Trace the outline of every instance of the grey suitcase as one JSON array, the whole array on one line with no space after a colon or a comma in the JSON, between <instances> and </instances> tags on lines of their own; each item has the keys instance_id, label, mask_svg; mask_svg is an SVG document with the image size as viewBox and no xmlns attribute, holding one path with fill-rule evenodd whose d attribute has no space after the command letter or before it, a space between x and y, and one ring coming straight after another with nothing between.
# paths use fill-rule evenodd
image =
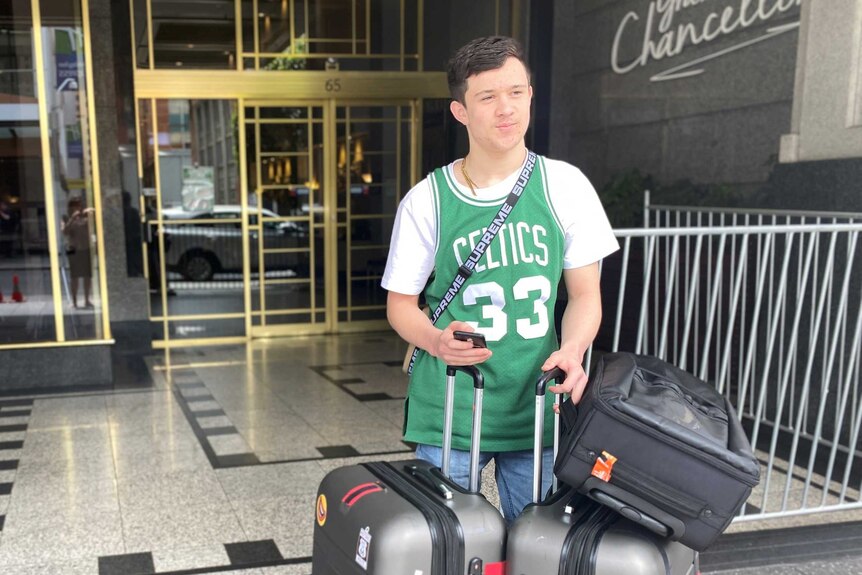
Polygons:
<instances>
[{"instance_id":1,"label":"grey suitcase","mask_svg":"<svg viewBox=\"0 0 862 575\"><path fill-rule=\"evenodd\" d=\"M426 461L416 459L393 462L376 462L342 467L327 474L319 486L313 540L312 575L398 575L503 575L506 531L505 522L500 512L479 493L479 447L484 382L481 372L473 366L451 367L447 369L447 384L444 420L443 469L437 468ZM472 376L474 387L473 432L471 449L470 490L465 490L447 478L451 440L451 425L455 383L457 370Z\"/></svg>"},{"instance_id":2,"label":"grey suitcase","mask_svg":"<svg viewBox=\"0 0 862 575\"><path fill-rule=\"evenodd\" d=\"M533 503L528 505L509 530L507 548L507 575L658 575L695 575L698 571L696 553L682 544L660 536L643 526L628 520L612 509L578 493L568 486L563 486L544 501L540 502L540 482L542 464L540 431L543 427L543 409L545 388L552 379L560 381L566 376L561 370L555 369L542 375L537 384L536 441L535 445Z\"/></svg>"}]
</instances>

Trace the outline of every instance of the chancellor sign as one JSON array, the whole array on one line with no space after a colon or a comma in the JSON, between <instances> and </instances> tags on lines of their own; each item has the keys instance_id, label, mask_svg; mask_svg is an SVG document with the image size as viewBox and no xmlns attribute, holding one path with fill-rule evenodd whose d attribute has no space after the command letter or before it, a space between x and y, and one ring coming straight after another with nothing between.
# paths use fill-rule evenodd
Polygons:
<instances>
[{"instance_id":1,"label":"chancellor sign","mask_svg":"<svg viewBox=\"0 0 862 575\"><path fill-rule=\"evenodd\" d=\"M612 48L611 63L614 72L622 75L647 64L683 54L686 48L728 37L758 24L769 21L797 8L802 0L735 0L703 15L703 10L698 10L698 19L686 18L693 7L706 4L720 4L715 0L651 0L645 14L630 10L622 19L617 28ZM633 37L641 41L640 52L632 61L621 63L620 47ZM673 74L668 72L652 77L656 81L692 75L692 72ZM770 30L761 40L799 26L795 22L794 25Z\"/></svg>"}]
</instances>

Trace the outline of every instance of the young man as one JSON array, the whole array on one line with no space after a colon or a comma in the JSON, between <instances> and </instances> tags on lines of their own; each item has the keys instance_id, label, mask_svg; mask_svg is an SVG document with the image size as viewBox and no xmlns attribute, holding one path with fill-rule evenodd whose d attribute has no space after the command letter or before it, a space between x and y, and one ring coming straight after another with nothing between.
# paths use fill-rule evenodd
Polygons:
<instances>
[{"instance_id":1,"label":"young man","mask_svg":"<svg viewBox=\"0 0 862 575\"><path fill-rule=\"evenodd\" d=\"M593 187L579 170L568 164L539 157L517 204L461 289L434 325L417 305L422 290L433 311L447 291L460 265L465 261L516 184L529 158L523 139L529 124L532 89L520 45L508 37L479 38L462 47L448 64L451 114L468 129L469 152L465 157L435 171L409 191L398 209L382 286L389 291L386 315L399 335L420 348L411 377L405 409L405 440L417 443L417 456L440 465L446 365L478 365L486 380L480 467L494 459L503 515L511 522L532 498L535 381L542 372L558 366L568 374L562 385L549 387L552 393L567 393L579 401L587 381L581 363L601 321L598 261L619 247ZM450 469L452 478L466 487L468 475L472 390L460 373L457 388ZM554 326L554 304L561 274L568 294L560 348ZM454 330L479 331L485 335L489 348L473 348L471 343L454 339ZM549 487L552 470L552 449L547 448L544 460L543 492ZM545 447L552 445L551 394L547 395Z\"/></svg>"}]
</instances>

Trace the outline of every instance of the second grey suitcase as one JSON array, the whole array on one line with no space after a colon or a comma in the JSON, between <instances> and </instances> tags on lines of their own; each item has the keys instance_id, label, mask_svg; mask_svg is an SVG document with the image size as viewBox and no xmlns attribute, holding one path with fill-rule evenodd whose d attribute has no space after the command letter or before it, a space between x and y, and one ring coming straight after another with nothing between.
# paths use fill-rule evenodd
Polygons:
<instances>
[{"instance_id":1,"label":"second grey suitcase","mask_svg":"<svg viewBox=\"0 0 862 575\"><path fill-rule=\"evenodd\" d=\"M627 520L611 509L600 504L568 487L564 486L545 502L528 506L510 528L507 547L508 575L693 575L697 573L695 552L682 544L657 535L642 526Z\"/></svg>"},{"instance_id":2,"label":"second grey suitcase","mask_svg":"<svg viewBox=\"0 0 862 575\"><path fill-rule=\"evenodd\" d=\"M542 472L541 443L537 440L534 450L534 483L533 496L535 503L528 505L510 528L507 543L507 575L693 575L697 574L697 553L682 544L657 535L643 526L627 520L614 511L564 485L545 501L540 502L539 480ZM561 381L564 375L558 368L543 374L537 383L536 438L543 427L543 411L545 387L553 378Z\"/></svg>"},{"instance_id":3,"label":"second grey suitcase","mask_svg":"<svg viewBox=\"0 0 862 575\"><path fill-rule=\"evenodd\" d=\"M478 464L482 406L483 380L481 372L474 367L451 367L447 367L447 388L444 428L443 469L436 468L429 462L417 459L392 462L376 462L342 467L327 474L318 489L313 544L312 575L393 575L397 574L416 575L503 575L506 531L505 521L499 511L480 494ZM474 378L473 434L471 447L470 490L465 490L448 479L448 459L451 449L451 419L456 371L464 371Z\"/></svg>"}]
</instances>

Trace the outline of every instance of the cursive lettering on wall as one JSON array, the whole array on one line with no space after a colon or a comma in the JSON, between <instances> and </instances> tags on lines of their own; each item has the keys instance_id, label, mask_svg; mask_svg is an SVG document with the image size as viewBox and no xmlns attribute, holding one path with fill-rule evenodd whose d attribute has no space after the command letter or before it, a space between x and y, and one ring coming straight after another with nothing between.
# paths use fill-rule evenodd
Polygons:
<instances>
[{"instance_id":1,"label":"cursive lettering on wall","mask_svg":"<svg viewBox=\"0 0 862 575\"><path fill-rule=\"evenodd\" d=\"M714 4L715 0L651 0L645 15L632 10L626 13L617 27L611 52L611 65L616 74L626 74L651 62L656 62L683 54L686 48L728 37L760 23L764 23L800 6L802 0L737 0L721 9L709 12L700 21L685 21L685 12L692 7L707 3ZM621 63L620 48L623 42L633 36L642 40L640 54L631 62ZM692 64L675 67L676 73L670 70L652 77L653 81L666 80L693 75L702 71L681 71ZM782 26L768 30L759 40L763 40L798 27L798 22L790 26ZM720 55L733 50L724 50Z\"/></svg>"}]
</instances>

